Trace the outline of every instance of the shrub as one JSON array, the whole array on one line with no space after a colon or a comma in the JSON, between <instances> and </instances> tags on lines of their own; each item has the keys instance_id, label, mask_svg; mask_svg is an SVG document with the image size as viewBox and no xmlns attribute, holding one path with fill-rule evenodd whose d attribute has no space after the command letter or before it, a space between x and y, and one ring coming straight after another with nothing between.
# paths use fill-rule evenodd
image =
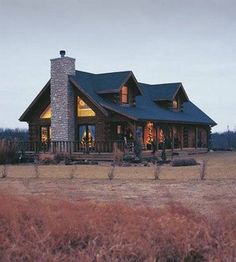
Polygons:
<instances>
[{"instance_id":1,"label":"shrub","mask_svg":"<svg viewBox=\"0 0 236 262\"><path fill-rule=\"evenodd\" d=\"M0 195L0 225L1 261L125 261L235 261L236 233L236 215L230 211L214 217L214 220L209 220L174 202L166 209L154 209L143 207L136 208L129 205L121 204L94 203L85 201L75 202L67 202L60 199L56 200L33 198L18 198L8 195Z\"/></svg>"},{"instance_id":2,"label":"shrub","mask_svg":"<svg viewBox=\"0 0 236 262\"><path fill-rule=\"evenodd\" d=\"M7 169L7 165L3 165L1 172L1 178L6 178L8 174Z\"/></svg>"},{"instance_id":3,"label":"shrub","mask_svg":"<svg viewBox=\"0 0 236 262\"><path fill-rule=\"evenodd\" d=\"M161 169L160 165L156 164L158 165L154 166L154 179L157 180L161 177L160 176Z\"/></svg>"},{"instance_id":4,"label":"shrub","mask_svg":"<svg viewBox=\"0 0 236 262\"><path fill-rule=\"evenodd\" d=\"M142 145L141 140L142 139L138 138L134 141L134 153L136 158L140 160L141 163L142 161Z\"/></svg>"},{"instance_id":5,"label":"shrub","mask_svg":"<svg viewBox=\"0 0 236 262\"><path fill-rule=\"evenodd\" d=\"M108 173L108 177L110 181L114 178L115 168L115 164L114 162L110 169Z\"/></svg>"},{"instance_id":6,"label":"shrub","mask_svg":"<svg viewBox=\"0 0 236 262\"><path fill-rule=\"evenodd\" d=\"M35 178L39 178L40 174L38 162L35 162L34 165L33 164Z\"/></svg>"},{"instance_id":7,"label":"shrub","mask_svg":"<svg viewBox=\"0 0 236 262\"><path fill-rule=\"evenodd\" d=\"M114 143L113 146L113 162L116 164L121 165L123 160L124 153L119 149L117 143Z\"/></svg>"},{"instance_id":8,"label":"shrub","mask_svg":"<svg viewBox=\"0 0 236 262\"><path fill-rule=\"evenodd\" d=\"M54 157L54 159L55 163L59 163L62 162L67 165L68 164L70 163L71 159L70 160L70 155L67 153L57 153L53 155Z\"/></svg>"},{"instance_id":9,"label":"shrub","mask_svg":"<svg viewBox=\"0 0 236 262\"><path fill-rule=\"evenodd\" d=\"M69 178L72 179L74 178L76 173L77 167L78 166L74 165L72 166L71 166L69 174Z\"/></svg>"},{"instance_id":10,"label":"shrub","mask_svg":"<svg viewBox=\"0 0 236 262\"><path fill-rule=\"evenodd\" d=\"M207 160L203 160L200 167L200 179L202 180L206 179L205 178L207 167Z\"/></svg>"},{"instance_id":11,"label":"shrub","mask_svg":"<svg viewBox=\"0 0 236 262\"><path fill-rule=\"evenodd\" d=\"M4 139L0 140L0 164L10 164L17 163L18 161L17 143L17 141L12 141Z\"/></svg>"},{"instance_id":12,"label":"shrub","mask_svg":"<svg viewBox=\"0 0 236 262\"><path fill-rule=\"evenodd\" d=\"M172 166L178 167L179 166L190 166L197 165L197 164L196 160L192 158L187 158L189 159L174 159L172 162Z\"/></svg>"},{"instance_id":13,"label":"shrub","mask_svg":"<svg viewBox=\"0 0 236 262\"><path fill-rule=\"evenodd\" d=\"M128 162L132 162L133 161L135 157L132 155L124 155L123 160L123 161Z\"/></svg>"},{"instance_id":14,"label":"shrub","mask_svg":"<svg viewBox=\"0 0 236 262\"><path fill-rule=\"evenodd\" d=\"M39 161L41 164L45 164L45 165L54 163L55 159L54 154L46 153L40 153L39 156Z\"/></svg>"}]
</instances>

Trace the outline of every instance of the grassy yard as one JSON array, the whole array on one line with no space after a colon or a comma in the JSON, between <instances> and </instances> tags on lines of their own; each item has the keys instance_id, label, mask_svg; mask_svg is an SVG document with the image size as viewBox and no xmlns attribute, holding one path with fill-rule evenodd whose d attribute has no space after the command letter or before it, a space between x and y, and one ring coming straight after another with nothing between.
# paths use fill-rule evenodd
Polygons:
<instances>
[{"instance_id":1,"label":"grassy yard","mask_svg":"<svg viewBox=\"0 0 236 262\"><path fill-rule=\"evenodd\" d=\"M48 198L54 198L61 197L76 200L91 200L128 202L135 205L145 205L156 207L164 206L171 201L180 202L185 206L206 213L214 212L215 208L230 208L231 212L236 212L236 153L232 152L216 153L211 153L193 156L200 162L204 159L208 159L206 180L200 181L200 166L180 167L172 167L168 165L161 166L160 180L154 180L154 165L148 167L142 166L120 167L116 167L113 180L109 182L108 173L111 167L109 163L103 163L99 165L92 166L82 165L75 166L53 165L44 165L38 167L38 178L36 178L35 167L32 165L8 166L7 171L7 178L0 180L0 188L1 192L10 192L21 196L36 195L45 196ZM70 178L72 173L73 179Z\"/></svg>"}]
</instances>

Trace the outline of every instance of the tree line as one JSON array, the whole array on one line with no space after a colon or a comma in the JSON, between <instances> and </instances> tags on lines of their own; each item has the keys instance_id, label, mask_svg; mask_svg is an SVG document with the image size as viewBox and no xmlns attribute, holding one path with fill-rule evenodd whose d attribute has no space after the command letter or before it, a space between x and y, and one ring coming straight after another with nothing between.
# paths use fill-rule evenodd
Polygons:
<instances>
[{"instance_id":1,"label":"tree line","mask_svg":"<svg viewBox=\"0 0 236 262\"><path fill-rule=\"evenodd\" d=\"M213 133L211 137L212 141L212 149L221 150L232 150L236 149L236 131L224 131L226 132L218 133Z\"/></svg>"},{"instance_id":2,"label":"tree line","mask_svg":"<svg viewBox=\"0 0 236 262\"><path fill-rule=\"evenodd\" d=\"M3 129L5 128L0 128L0 139L14 140L15 139L22 141L27 141L28 139L28 130L26 129L21 129L17 128L13 129L7 128Z\"/></svg>"}]
</instances>

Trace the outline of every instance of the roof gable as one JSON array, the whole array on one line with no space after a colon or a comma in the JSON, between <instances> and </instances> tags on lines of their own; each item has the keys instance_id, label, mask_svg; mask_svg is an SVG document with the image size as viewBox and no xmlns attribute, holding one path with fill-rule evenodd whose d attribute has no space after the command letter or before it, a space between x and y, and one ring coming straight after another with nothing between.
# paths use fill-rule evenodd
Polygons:
<instances>
[{"instance_id":1,"label":"roof gable","mask_svg":"<svg viewBox=\"0 0 236 262\"><path fill-rule=\"evenodd\" d=\"M153 101L157 102L160 101L173 101L178 92L182 91L186 101L189 101L188 97L183 87L182 83L178 82L176 83L170 83L162 84L152 85L141 83L140 84L142 87L143 91L147 93Z\"/></svg>"},{"instance_id":2,"label":"roof gable","mask_svg":"<svg viewBox=\"0 0 236 262\"><path fill-rule=\"evenodd\" d=\"M123 72L106 73L102 74L96 74L94 78L94 82L95 82L94 86L96 93L100 94L109 93L116 93L120 91L120 89L126 82L132 73L131 71L125 71Z\"/></svg>"},{"instance_id":3,"label":"roof gable","mask_svg":"<svg viewBox=\"0 0 236 262\"><path fill-rule=\"evenodd\" d=\"M28 121L29 117L29 116L31 112L43 96L47 96L48 94L50 97L50 79L43 88L38 94L28 107L20 117L19 120L22 121Z\"/></svg>"}]
</instances>

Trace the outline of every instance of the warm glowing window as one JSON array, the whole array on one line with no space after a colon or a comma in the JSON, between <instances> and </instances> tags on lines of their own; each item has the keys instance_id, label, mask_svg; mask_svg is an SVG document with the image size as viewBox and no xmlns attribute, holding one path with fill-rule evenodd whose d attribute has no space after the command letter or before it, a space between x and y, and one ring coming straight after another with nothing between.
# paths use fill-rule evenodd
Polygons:
<instances>
[{"instance_id":1,"label":"warm glowing window","mask_svg":"<svg viewBox=\"0 0 236 262\"><path fill-rule=\"evenodd\" d=\"M77 116L80 117L89 117L94 116L96 115L94 111L79 97L77 97Z\"/></svg>"},{"instance_id":2,"label":"warm glowing window","mask_svg":"<svg viewBox=\"0 0 236 262\"><path fill-rule=\"evenodd\" d=\"M165 142L165 138L164 131L161 129L160 128L158 139L160 143L161 143Z\"/></svg>"},{"instance_id":3,"label":"warm glowing window","mask_svg":"<svg viewBox=\"0 0 236 262\"><path fill-rule=\"evenodd\" d=\"M51 105L49 104L48 106L43 112L40 116L41 119L50 119L51 117Z\"/></svg>"},{"instance_id":4,"label":"warm glowing window","mask_svg":"<svg viewBox=\"0 0 236 262\"><path fill-rule=\"evenodd\" d=\"M41 126L40 131L41 142L44 143L45 143L49 142L51 135L51 127L49 126Z\"/></svg>"},{"instance_id":5,"label":"warm glowing window","mask_svg":"<svg viewBox=\"0 0 236 262\"><path fill-rule=\"evenodd\" d=\"M120 102L123 104L127 104L128 102L128 87L127 86L123 86L121 89L120 94Z\"/></svg>"},{"instance_id":6,"label":"warm glowing window","mask_svg":"<svg viewBox=\"0 0 236 262\"><path fill-rule=\"evenodd\" d=\"M146 141L144 141L148 144L151 144L153 141L153 124L152 122L148 122L146 126Z\"/></svg>"},{"instance_id":7,"label":"warm glowing window","mask_svg":"<svg viewBox=\"0 0 236 262\"><path fill-rule=\"evenodd\" d=\"M172 105L173 109L178 109L178 104L177 100L173 100L173 101Z\"/></svg>"}]
</instances>

